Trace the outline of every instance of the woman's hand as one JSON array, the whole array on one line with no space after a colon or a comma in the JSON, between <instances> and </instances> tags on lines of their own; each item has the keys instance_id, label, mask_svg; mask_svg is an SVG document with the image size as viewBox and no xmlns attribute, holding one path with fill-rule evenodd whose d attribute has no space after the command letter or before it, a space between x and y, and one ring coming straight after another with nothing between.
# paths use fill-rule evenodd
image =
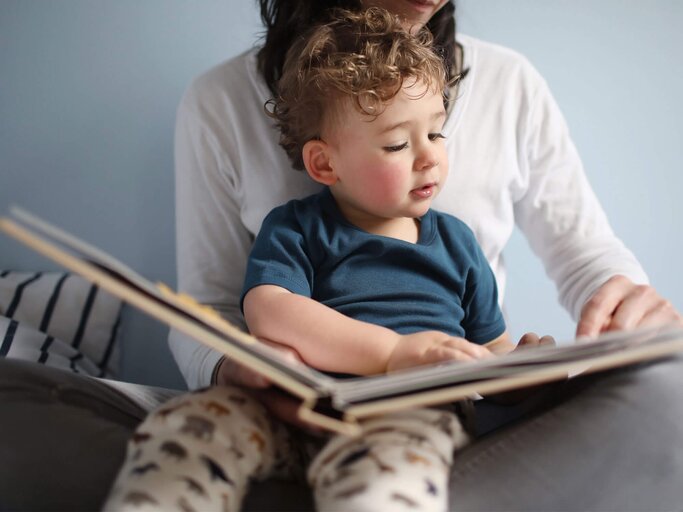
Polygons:
<instances>
[{"instance_id":1,"label":"woman's hand","mask_svg":"<svg viewBox=\"0 0 683 512\"><path fill-rule=\"evenodd\" d=\"M215 375L214 384L219 385L232 385L250 388L251 392L269 411L272 415L285 422L307 430L312 433L319 433L320 429L302 421L298 416L298 412L301 402L277 388L271 385L272 384L267 378L229 358L223 357L218 364ZM302 359L296 351L289 347L266 340L260 340L279 351L285 360L296 363L301 363Z\"/></svg>"},{"instance_id":2,"label":"woman's hand","mask_svg":"<svg viewBox=\"0 0 683 512\"><path fill-rule=\"evenodd\" d=\"M269 387L271 383L268 379L257 372L246 367L224 356L219 362L216 371L213 383L219 385L234 385L252 388L261 389ZM290 347L263 339L260 339L261 342L270 346L278 351L286 362L299 363L303 362L302 359L296 351Z\"/></svg>"},{"instance_id":3,"label":"woman's hand","mask_svg":"<svg viewBox=\"0 0 683 512\"><path fill-rule=\"evenodd\" d=\"M679 312L650 285L637 285L624 276L619 275L611 278L602 285L586 303L582 309L576 332L577 337L585 336L594 337L606 331L626 330L638 327L660 325L673 322L683 325L683 320Z\"/></svg>"},{"instance_id":4,"label":"woman's hand","mask_svg":"<svg viewBox=\"0 0 683 512\"><path fill-rule=\"evenodd\" d=\"M401 335L387 362L386 371L388 372L411 367L451 360L468 361L491 357L492 353L486 347L469 342L463 338L451 336L445 333L437 331L424 331L406 335Z\"/></svg>"},{"instance_id":5,"label":"woman's hand","mask_svg":"<svg viewBox=\"0 0 683 512\"><path fill-rule=\"evenodd\" d=\"M549 335L539 336L536 333L530 332L524 334L520 339L513 352L530 348L541 346L554 346L556 343L554 337Z\"/></svg>"}]
</instances>

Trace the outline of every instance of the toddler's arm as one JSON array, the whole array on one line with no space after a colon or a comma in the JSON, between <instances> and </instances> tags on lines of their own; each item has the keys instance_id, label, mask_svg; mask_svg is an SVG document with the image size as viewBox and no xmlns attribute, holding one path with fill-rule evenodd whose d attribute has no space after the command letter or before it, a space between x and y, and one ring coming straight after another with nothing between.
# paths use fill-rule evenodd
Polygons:
<instances>
[{"instance_id":1,"label":"toddler's arm","mask_svg":"<svg viewBox=\"0 0 683 512\"><path fill-rule=\"evenodd\" d=\"M307 364L321 370L362 375L368 375L451 359L469 360L490 356L489 349L437 331L428 331L406 335L401 335L387 328L350 318L310 298L295 294L281 287L270 285L262 285L253 288L246 294L243 304L245 318L250 331L254 336L288 346L295 350Z\"/></svg>"}]
</instances>

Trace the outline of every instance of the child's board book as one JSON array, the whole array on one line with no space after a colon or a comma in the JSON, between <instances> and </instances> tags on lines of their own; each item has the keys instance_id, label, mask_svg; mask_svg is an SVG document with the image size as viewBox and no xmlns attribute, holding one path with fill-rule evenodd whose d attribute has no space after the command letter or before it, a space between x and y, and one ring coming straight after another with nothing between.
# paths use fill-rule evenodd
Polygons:
<instances>
[{"instance_id":1,"label":"child's board book","mask_svg":"<svg viewBox=\"0 0 683 512\"><path fill-rule=\"evenodd\" d=\"M579 340L557 346L541 346L473 362L450 362L418 367L383 375L336 379L307 366L284 360L276 351L222 318L213 310L162 284L154 284L111 256L53 225L19 208L11 208L8 216L0 218L0 229L39 253L96 284L146 313L269 378L273 383L300 400L299 414L302 419L325 429L346 434L359 432L359 419L412 407L437 405L475 396L506 391L649 360L657 359L683 350L683 329L674 325L605 334L591 341Z\"/></svg>"}]
</instances>

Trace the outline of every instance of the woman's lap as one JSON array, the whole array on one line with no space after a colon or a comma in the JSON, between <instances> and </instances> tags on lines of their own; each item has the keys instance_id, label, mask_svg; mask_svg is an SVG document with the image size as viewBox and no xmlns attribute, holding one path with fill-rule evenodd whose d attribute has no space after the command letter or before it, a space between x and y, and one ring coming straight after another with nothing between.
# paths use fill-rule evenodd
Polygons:
<instances>
[{"instance_id":1,"label":"woman's lap","mask_svg":"<svg viewBox=\"0 0 683 512\"><path fill-rule=\"evenodd\" d=\"M450 486L451 510L670 510L679 507L683 499L683 403L677 396L683 385L683 357L573 380L533 407L541 409L483 436L455 456ZM102 382L28 363L0 359L0 403L4 414L0 426L0 510L50 509L54 510L99 509L122 462L127 441L147 411ZM289 491L296 487L293 497L309 496L295 483L281 485ZM510 408L495 406L489 410L505 418ZM250 495L244 505L258 505L259 500ZM257 486L256 492L270 487L267 482ZM276 501L286 509L286 498Z\"/></svg>"},{"instance_id":2,"label":"woman's lap","mask_svg":"<svg viewBox=\"0 0 683 512\"><path fill-rule=\"evenodd\" d=\"M99 509L123 460L127 440L146 413L144 409L98 380L24 361L0 358L0 405L2 412L0 429L0 510L95 510Z\"/></svg>"},{"instance_id":3,"label":"woman's lap","mask_svg":"<svg viewBox=\"0 0 683 512\"><path fill-rule=\"evenodd\" d=\"M0 405L2 412L0 426L0 511L43 510L57 511L100 510L123 463L128 441L149 411L139 404L140 400L126 396L121 388L110 386L99 380L29 362L0 357ZM270 481L256 483L245 502L245 510L272 510L274 504L282 510L312 510L312 496L306 486L289 481ZM154 388L148 397L158 396Z\"/></svg>"},{"instance_id":4,"label":"woman's lap","mask_svg":"<svg viewBox=\"0 0 683 512\"><path fill-rule=\"evenodd\" d=\"M677 510L683 502L683 417L683 358L678 357L651 364L646 364L575 379L555 388L537 405L538 410L479 439L456 456L451 477L451 510Z\"/></svg>"}]
</instances>

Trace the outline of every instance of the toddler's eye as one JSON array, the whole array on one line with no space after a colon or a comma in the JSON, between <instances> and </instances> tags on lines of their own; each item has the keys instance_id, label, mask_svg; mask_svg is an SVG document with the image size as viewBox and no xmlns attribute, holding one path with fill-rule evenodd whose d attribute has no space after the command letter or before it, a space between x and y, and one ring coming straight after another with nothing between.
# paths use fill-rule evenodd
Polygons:
<instances>
[{"instance_id":1,"label":"toddler's eye","mask_svg":"<svg viewBox=\"0 0 683 512\"><path fill-rule=\"evenodd\" d=\"M396 152L400 151L404 149L408 146L407 142L398 145L388 146L384 147L383 149L388 152Z\"/></svg>"},{"instance_id":2,"label":"toddler's eye","mask_svg":"<svg viewBox=\"0 0 683 512\"><path fill-rule=\"evenodd\" d=\"M428 137L430 141L435 141L439 139L445 139L446 137L441 133L432 133L428 135Z\"/></svg>"}]
</instances>

